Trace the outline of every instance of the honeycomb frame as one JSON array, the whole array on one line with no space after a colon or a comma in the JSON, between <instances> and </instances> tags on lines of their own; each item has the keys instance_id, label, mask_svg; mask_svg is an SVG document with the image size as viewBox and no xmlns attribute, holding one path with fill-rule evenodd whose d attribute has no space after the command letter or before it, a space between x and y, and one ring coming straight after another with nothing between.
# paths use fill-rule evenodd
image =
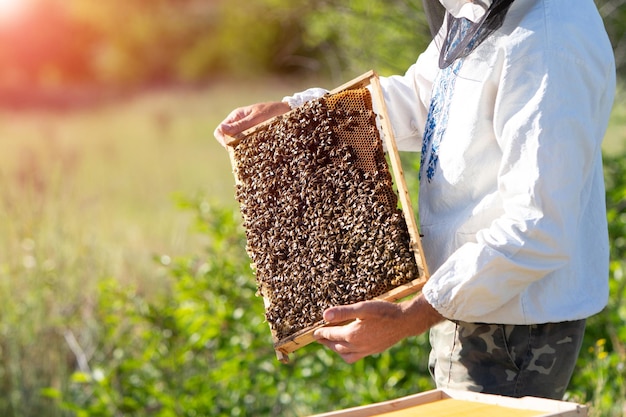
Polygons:
<instances>
[{"instance_id":1,"label":"honeycomb frame","mask_svg":"<svg viewBox=\"0 0 626 417\"><path fill-rule=\"evenodd\" d=\"M428 279L429 275L423 253L420 237L414 215L391 125L390 124L378 76L374 71L370 71L329 92L324 98L331 109L341 104L341 97L347 94L350 101L354 97L360 100L358 90L369 86L368 105L371 113L362 117L372 117L369 123L376 132L354 132L354 129L359 129L364 123L355 122L352 129L350 126L337 130L342 142L351 144L357 155L356 162L364 171L377 172L383 168L395 187L390 196L386 184L381 198L391 207L400 203L402 219L405 223L409 248L414 257L419 276L413 280L397 286L381 294L363 299L376 299L394 302L409 295L419 292ZM328 325L322 319L287 336L279 337L277 331L270 325L275 352L280 361L287 362L290 353L314 341L313 333L316 329ZM236 184L240 186L245 175L240 170L237 153L237 146L244 140L276 125L277 121L286 117L297 110L293 110L289 113L271 119L228 139L227 146L230 157ZM271 297L267 296L259 283L259 291L263 298L267 315L272 304ZM380 153L382 153L382 139L385 142L389 163L383 158L382 166L377 146L380 145ZM360 144L359 139L375 137L379 144L370 143ZM240 207L245 220L243 205ZM382 182L387 182L384 177Z\"/></svg>"}]
</instances>

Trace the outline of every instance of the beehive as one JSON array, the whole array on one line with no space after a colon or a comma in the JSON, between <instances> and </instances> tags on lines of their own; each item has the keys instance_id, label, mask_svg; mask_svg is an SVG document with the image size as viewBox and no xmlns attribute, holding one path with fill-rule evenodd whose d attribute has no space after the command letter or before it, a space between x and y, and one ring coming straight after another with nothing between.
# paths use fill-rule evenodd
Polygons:
<instances>
[{"instance_id":1,"label":"beehive","mask_svg":"<svg viewBox=\"0 0 626 417\"><path fill-rule=\"evenodd\" d=\"M320 98L243 133L231 142L230 152L237 186L237 194L247 235L247 250L253 262L259 293L265 299L265 311L278 357L285 362L287 354L313 341L312 332L323 324L322 313L326 308L376 298L393 301L420 290L428 277L417 230L391 130L388 125L377 76L370 72ZM381 136L385 138L394 176L390 172L383 150ZM394 177L399 193L402 210L398 206L398 195L394 189ZM379 119L373 110L375 100Z\"/></svg>"},{"instance_id":2,"label":"beehive","mask_svg":"<svg viewBox=\"0 0 626 417\"><path fill-rule=\"evenodd\" d=\"M320 414L313 417L402 417L417 416L440 417L499 417L503 416L512 417L587 417L588 411L586 406L574 403L534 397L515 398L486 394L444 389L438 389L378 403Z\"/></svg>"}]
</instances>

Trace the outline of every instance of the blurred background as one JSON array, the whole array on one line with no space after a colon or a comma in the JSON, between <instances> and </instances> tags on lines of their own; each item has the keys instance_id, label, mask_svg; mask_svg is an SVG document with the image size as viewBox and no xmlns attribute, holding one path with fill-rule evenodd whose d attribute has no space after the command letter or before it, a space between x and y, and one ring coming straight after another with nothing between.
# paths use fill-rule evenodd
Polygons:
<instances>
[{"instance_id":1,"label":"blurred background","mask_svg":"<svg viewBox=\"0 0 626 417\"><path fill-rule=\"evenodd\" d=\"M430 35L420 0L327 0L312 2L293 0L0 0L0 327L0 416L300 416L374 402L433 388L426 367L428 344L424 337L407 340L389 351L349 366L315 345L296 353L288 366L277 362L247 256L228 156L212 137L213 128L235 107L275 99L310 86L333 88L373 68L382 75L404 72L428 43ZM626 399L626 277L626 108L623 79L626 69L626 0L597 0L615 51L620 79L618 97L604 144L611 243L611 299L606 311L591 320L581 358L566 399L592 405L592 416L625 416ZM416 190L415 155L403 155L408 181Z\"/></svg>"}]
</instances>

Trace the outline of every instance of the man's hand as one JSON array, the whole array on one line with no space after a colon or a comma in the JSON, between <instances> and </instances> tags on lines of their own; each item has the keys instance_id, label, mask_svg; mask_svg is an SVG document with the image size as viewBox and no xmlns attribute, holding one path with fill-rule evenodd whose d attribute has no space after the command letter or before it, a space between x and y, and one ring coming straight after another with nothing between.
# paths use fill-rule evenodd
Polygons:
<instances>
[{"instance_id":1,"label":"man's hand","mask_svg":"<svg viewBox=\"0 0 626 417\"><path fill-rule=\"evenodd\" d=\"M267 120L278 115L283 114L289 111L290 107L287 103L281 102L265 102L235 109L226 117L214 131L214 136L224 148L228 143L226 136L234 136Z\"/></svg>"},{"instance_id":2,"label":"man's hand","mask_svg":"<svg viewBox=\"0 0 626 417\"><path fill-rule=\"evenodd\" d=\"M347 324L320 328L314 332L314 336L318 341L336 352L348 363L353 363L366 356L382 352L407 337L421 334L434 325L442 321L443 317L426 302L421 295L413 299L402 303L397 303L375 300L356 303L351 305L332 307L324 311L324 319L331 324L352 321Z\"/></svg>"}]
</instances>

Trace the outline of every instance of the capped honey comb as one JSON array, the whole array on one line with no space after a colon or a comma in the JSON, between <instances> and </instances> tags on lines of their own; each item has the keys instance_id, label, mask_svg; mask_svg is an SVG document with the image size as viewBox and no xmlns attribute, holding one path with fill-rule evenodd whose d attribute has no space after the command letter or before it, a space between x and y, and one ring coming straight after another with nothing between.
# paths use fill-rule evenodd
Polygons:
<instances>
[{"instance_id":1,"label":"capped honey comb","mask_svg":"<svg viewBox=\"0 0 626 417\"><path fill-rule=\"evenodd\" d=\"M230 150L236 179L236 197L239 203L247 238L247 251L252 261L259 293L265 299L265 313L279 358L284 361L288 353L312 341L311 331L324 324L322 314L326 308L375 298L396 299L409 293L418 291L426 278L421 255L407 224L406 215L398 206L398 198L384 152L370 91L362 85L334 92L295 109L239 136Z\"/></svg>"}]
</instances>

